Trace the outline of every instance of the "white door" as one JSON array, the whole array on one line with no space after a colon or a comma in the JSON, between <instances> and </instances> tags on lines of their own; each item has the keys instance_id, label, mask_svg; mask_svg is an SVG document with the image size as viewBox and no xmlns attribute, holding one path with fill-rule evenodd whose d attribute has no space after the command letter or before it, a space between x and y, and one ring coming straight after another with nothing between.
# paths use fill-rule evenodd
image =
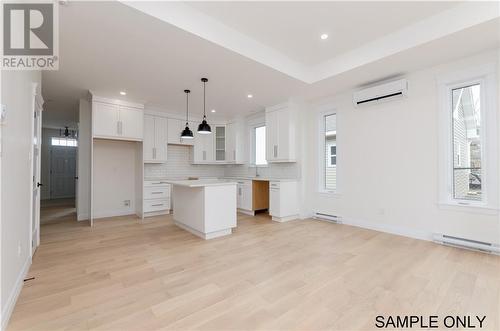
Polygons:
<instances>
[{"instance_id":1,"label":"white door","mask_svg":"<svg viewBox=\"0 0 500 331\"><path fill-rule=\"evenodd\" d=\"M155 159L159 162L167 162L167 155L168 133L168 119L160 117L156 117L155 120Z\"/></svg>"},{"instance_id":2,"label":"white door","mask_svg":"<svg viewBox=\"0 0 500 331\"><path fill-rule=\"evenodd\" d=\"M93 135L96 136L111 137L115 137L119 135L118 120L118 106L104 103L94 102L92 106L93 108L92 116L93 124Z\"/></svg>"},{"instance_id":3,"label":"white door","mask_svg":"<svg viewBox=\"0 0 500 331\"><path fill-rule=\"evenodd\" d=\"M51 193L50 195L51 199L64 198L70 198L75 197L75 188L76 166L76 147L52 146L51 153L50 173L51 183Z\"/></svg>"},{"instance_id":4,"label":"white door","mask_svg":"<svg viewBox=\"0 0 500 331\"><path fill-rule=\"evenodd\" d=\"M143 154L144 162L150 162L155 160L155 118L151 116L145 115L144 118L144 131L143 150Z\"/></svg>"},{"instance_id":5,"label":"white door","mask_svg":"<svg viewBox=\"0 0 500 331\"><path fill-rule=\"evenodd\" d=\"M32 209L31 254L32 257L40 242L40 187L44 184L40 183L41 170L40 172L41 137L42 108L43 101L41 101L41 97L34 96L34 107L33 135L32 144L32 174L33 172L32 181Z\"/></svg>"},{"instance_id":6,"label":"white door","mask_svg":"<svg viewBox=\"0 0 500 331\"><path fill-rule=\"evenodd\" d=\"M119 116L120 126L120 133L123 138L129 138L133 139L142 140L143 138L143 123L144 119L143 115L143 111L140 109L130 107L120 106Z\"/></svg>"}]
</instances>

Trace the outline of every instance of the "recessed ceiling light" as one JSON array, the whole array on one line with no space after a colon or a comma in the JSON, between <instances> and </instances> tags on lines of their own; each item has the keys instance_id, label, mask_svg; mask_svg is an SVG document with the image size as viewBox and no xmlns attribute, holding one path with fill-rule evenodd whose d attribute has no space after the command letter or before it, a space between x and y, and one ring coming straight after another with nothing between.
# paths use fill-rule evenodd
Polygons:
<instances>
[{"instance_id":1,"label":"recessed ceiling light","mask_svg":"<svg viewBox=\"0 0 500 331\"><path fill-rule=\"evenodd\" d=\"M212 109L211 112L214 113L217 111L214 109Z\"/></svg>"},{"instance_id":2,"label":"recessed ceiling light","mask_svg":"<svg viewBox=\"0 0 500 331\"><path fill-rule=\"evenodd\" d=\"M323 34L319 37L323 40L326 40L328 38L328 34Z\"/></svg>"},{"instance_id":3,"label":"recessed ceiling light","mask_svg":"<svg viewBox=\"0 0 500 331\"><path fill-rule=\"evenodd\" d=\"M120 91L120 93L119 91L120 95L124 95L128 94L124 91Z\"/></svg>"},{"instance_id":4,"label":"recessed ceiling light","mask_svg":"<svg viewBox=\"0 0 500 331\"><path fill-rule=\"evenodd\" d=\"M248 94L247 97L249 98L253 98L253 95L252 94Z\"/></svg>"}]
</instances>

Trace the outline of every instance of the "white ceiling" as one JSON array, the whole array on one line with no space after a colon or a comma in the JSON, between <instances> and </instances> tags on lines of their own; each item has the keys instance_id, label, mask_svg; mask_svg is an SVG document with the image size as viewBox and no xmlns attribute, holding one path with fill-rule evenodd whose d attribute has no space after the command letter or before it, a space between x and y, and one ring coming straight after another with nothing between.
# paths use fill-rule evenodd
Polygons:
<instances>
[{"instance_id":1,"label":"white ceiling","mask_svg":"<svg viewBox=\"0 0 500 331\"><path fill-rule=\"evenodd\" d=\"M470 19L456 16L472 9L456 3L426 3L418 6L414 3L370 3L348 2L326 3L239 3L203 3L137 2L133 3L105 2L70 2L60 8L60 65L58 71L43 72L43 95L47 102L44 123L50 126L74 125L79 98L91 90L102 96L137 101L157 110L181 114L185 111L184 89L191 88L190 110L193 115L200 116L202 112L202 90L201 77L207 76L207 109L217 109L215 114L209 113L209 118L228 118L261 110L266 106L282 102L293 96L312 98L333 94L347 88L497 47L500 42L499 18L491 20L491 13L483 8ZM318 43L318 32L330 34L327 43ZM126 98L119 95L121 90L127 91ZM299 21L301 13L309 19ZM410 37L415 31L421 31L418 36ZM324 24L326 31L320 30L320 24ZM254 95L253 100L246 97L250 93Z\"/></svg>"},{"instance_id":2,"label":"white ceiling","mask_svg":"<svg viewBox=\"0 0 500 331\"><path fill-rule=\"evenodd\" d=\"M190 6L210 16L228 26L285 54L292 59L305 65L315 65L335 57L350 50L360 47L368 42L450 8L457 6L460 2L418 2L414 1L390 2L354 2L349 3L343 2L264 2L257 5L253 2L188 2ZM320 35L324 33L329 35L328 40L321 40Z\"/></svg>"}]
</instances>

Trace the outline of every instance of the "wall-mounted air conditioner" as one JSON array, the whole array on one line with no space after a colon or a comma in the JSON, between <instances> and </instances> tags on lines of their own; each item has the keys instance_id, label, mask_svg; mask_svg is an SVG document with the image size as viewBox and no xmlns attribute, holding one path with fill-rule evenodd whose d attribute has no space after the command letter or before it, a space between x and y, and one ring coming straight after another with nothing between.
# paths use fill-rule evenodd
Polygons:
<instances>
[{"instance_id":1,"label":"wall-mounted air conditioner","mask_svg":"<svg viewBox=\"0 0 500 331\"><path fill-rule=\"evenodd\" d=\"M367 105L396 99L401 98L407 96L408 92L408 81L405 79L401 79L395 81L383 83L362 89L357 91L353 93L353 102L356 107L363 105Z\"/></svg>"}]
</instances>

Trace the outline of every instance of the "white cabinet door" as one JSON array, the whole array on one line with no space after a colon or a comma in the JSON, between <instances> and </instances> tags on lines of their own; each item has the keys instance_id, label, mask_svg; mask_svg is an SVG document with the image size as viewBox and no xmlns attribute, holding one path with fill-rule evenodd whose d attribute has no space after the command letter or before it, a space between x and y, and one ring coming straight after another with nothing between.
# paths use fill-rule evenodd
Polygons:
<instances>
[{"instance_id":1,"label":"white cabinet door","mask_svg":"<svg viewBox=\"0 0 500 331\"><path fill-rule=\"evenodd\" d=\"M214 162L214 134L200 134L195 131L194 147L194 151L193 157L194 163L209 163Z\"/></svg>"},{"instance_id":2,"label":"white cabinet door","mask_svg":"<svg viewBox=\"0 0 500 331\"><path fill-rule=\"evenodd\" d=\"M286 160L290 159L289 151L290 151L290 139L291 120L290 111L286 108L277 111L278 123L279 127L278 132L277 141L276 160Z\"/></svg>"},{"instance_id":3,"label":"white cabinet door","mask_svg":"<svg viewBox=\"0 0 500 331\"><path fill-rule=\"evenodd\" d=\"M136 108L121 106L119 107L120 135L122 138L126 138L134 140L143 140L143 110Z\"/></svg>"},{"instance_id":4,"label":"white cabinet door","mask_svg":"<svg viewBox=\"0 0 500 331\"><path fill-rule=\"evenodd\" d=\"M237 184L237 208L241 209L242 203L243 185L241 184Z\"/></svg>"},{"instance_id":5,"label":"white cabinet door","mask_svg":"<svg viewBox=\"0 0 500 331\"><path fill-rule=\"evenodd\" d=\"M92 103L93 112L92 110L93 132L93 136L104 137L115 137L119 135L119 107L116 105L104 103L97 102Z\"/></svg>"},{"instance_id":6,"label":"white cabinet door","mask_svg":"<svg viewBox=\"0 0 500 331\"><path fill-rule=\"evenodd\" d=\"M155 160L158 162L167 162L167 155L168 133L168 119L161 117L156 117L155 120L155 133L154 131L155 137Z\"/></svg>"},{"instance_id":7,"label":"white cabinet door","mask_svg":"<svg viewBox=\"0 0 500 331\"><path fill-rule=\"evenodd\" d=\"M245 184L243 187L243 192L242 207L240 208L247 210L252 210L252 185L250 181L250 184Z\"/></svg>"},{"instance_id":8,"label":"white cabinet door","mask_svg":"<svg viewBox=\"0 0 500 331\"><path fill-rule=\"evenodd\" d=\"M224 162L226 159L226 126L215 126L214 131L215 154L215 161L220 162Z\"/></svg>"},{"instance_id":9,"label":"white cabinet door","mask_svg":"<svg viewBox=\"0 0 500 331\"><path fill-rule=\"evenodd\" d=\"M234 123L229 123L226 127L226 161L231 163L235 162L236 158L236 124Z\"/></svg>"},{"instance_id":10,"label":"white cabinet door","mask_svg":"<svg viewBox=\"0 0 500 331\"><path fill-rule=\"evenodd\" d=\"M153 116L145 115L144 118L144 129L143 152L143 158L145 163L155 162L155 119Z\"/></svg>"},{"instance_id":11,"label":"white cabinet door","mask_svg":"<svg viewBox=\"0 0 500 331\"><path fill-rule=\"evenodd\" d=\"M266 113L266 160L271 161L276 160L278 157L277 152L278 154L278 148L279 126L279 116L278 111L272 111Z\"/></svg>"}]
</instances>

